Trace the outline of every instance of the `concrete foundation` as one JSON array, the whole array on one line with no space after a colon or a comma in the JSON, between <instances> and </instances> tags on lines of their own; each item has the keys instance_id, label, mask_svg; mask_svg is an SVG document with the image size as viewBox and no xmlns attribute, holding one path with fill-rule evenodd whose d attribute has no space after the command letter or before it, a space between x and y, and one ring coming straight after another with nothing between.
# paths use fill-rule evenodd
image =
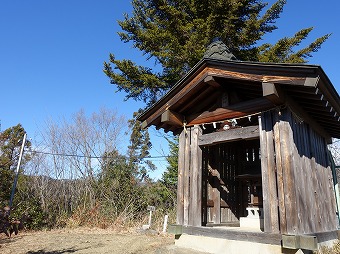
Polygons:
<instances>
[{"instance_id":1,"label":"concrete foundation","mask_svg":"<svg viewBox=\"0 0 340 254\"><path fill-rule=\"evenodd\" d=\"M200 236L183 234L175 240L175 246L182 248L185 248L206 253L217 254L275 254L303 254L312 253L312 251L297 249L296 250L283 248L281 245L277 245L258 243L252 242L240 241Z\"/></svg>"},{"instance_id":2,"label":"concrete foundation","mask_svg":"<svg viewBox=\"0 0 340 254\"><path fill-rule=\"evenodd\" d=\"M225 227L221 226L211 227L195 227L189 226L173 225L176 230L172 230L172 232L175 236L175 245L181 248L185 248L207 253L244 254L278 254L313 253L313 251L318 250L323 246L328 247L332 247L338 240L340 235L340 231L333 231L301 235L293 235L266 233L260 230L252 228L232 227Z\"/></svg>"},{"instance_id":3,"label":"concrete foundation","mask_svg":"<svg viewBox=\"0 0 340 254\"><path fill-rule=\"evenodd\" d=\"M223 254L221 253L230 254L279 254L283 253L281 246L277 245L274 245L258 243L241 241L230 240L210 237L182 234L179 238L175 240L175 245L179 247L192 249L208 253L214 253ZM285 253L296 253L289 250Z\"/></svg>"}]
</instances>

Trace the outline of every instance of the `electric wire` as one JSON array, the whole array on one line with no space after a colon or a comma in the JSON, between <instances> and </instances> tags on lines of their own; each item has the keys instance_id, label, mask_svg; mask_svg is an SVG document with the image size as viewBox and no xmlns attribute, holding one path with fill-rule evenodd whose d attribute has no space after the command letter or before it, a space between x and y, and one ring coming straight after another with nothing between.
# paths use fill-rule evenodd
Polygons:
<instances>
[{"instance_id":1,"label":"electric wire","mask_svg":"<svg viewBox=\"0 0 340 254\"><path fill-rule=\"evenodd\" d=\"M75 154L59 153L47 152L34 150L30 152L34 153L48 155L56 156L71 157L83 158L96 159L114 159L117 157L111 156L101 156L83 155ZM164 159L172 157L176 157L177 156L166 155L162 155L160 156L150 156L142 158L142 159L146 160L151 159L160 159L164 158Z\"/></svg>"}]
</instances>

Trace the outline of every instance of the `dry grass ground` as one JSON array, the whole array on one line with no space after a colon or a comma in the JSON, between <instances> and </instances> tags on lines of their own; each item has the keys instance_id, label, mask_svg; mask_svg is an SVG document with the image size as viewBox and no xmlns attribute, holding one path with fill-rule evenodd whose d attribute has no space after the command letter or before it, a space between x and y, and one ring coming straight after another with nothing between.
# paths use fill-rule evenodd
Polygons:
<instances>
[{"instance_id":1,"label":"dry grass ground","mask_svg":"<svg viewBox=\"0 0 340 254\"><path fill-rule=\"evenodd\" d=\"M176 248L174 245L174 238L172 235L146 234L138 233L134 230L127 232L117 232L116 230L104 229L77 228L75 229L67 229L32 232L21 232L17 235L9 239L3 234L0 235L0 254L64 254L68 253L85 254L104 254L108 253L137 254L204 254L203 253L187 249ZM324 250L314 253L321 254L331 254L340 253L340 242L331 249L322 248Z\"/></svg>"},{"instance_id":2,"label":"dry grass ground","mask_svg":"<svg viewBox=\"0 0 340 254\"><path fill-rule=\"evenodd\" d=\"M62 254L66 253L87 254L124 253L129 254L136 253L144 253L149 254L153 253L160 254L169 254L200 253L189 250L179 249L173 246L174 240L173 236L169 235L146 234L142 234L135 232L131 232L117 233L117 231L97 229L77 228L79 229L68 229L33 232L20 232L17 236L13 236L10 240L3 235L0 236L0 253L3 254Z\"/></svg>"}]
</instances>

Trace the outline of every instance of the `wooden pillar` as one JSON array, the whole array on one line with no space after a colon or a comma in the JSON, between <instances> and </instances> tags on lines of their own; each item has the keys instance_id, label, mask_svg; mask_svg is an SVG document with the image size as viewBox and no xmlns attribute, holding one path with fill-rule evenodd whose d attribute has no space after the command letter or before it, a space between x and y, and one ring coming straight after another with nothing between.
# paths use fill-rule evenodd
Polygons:
<instances>
[{"instance_id":1,"label":"wooden pillar","mask_svg":"<svg viewBox=\"0 0 340 254\"><path fill-rule=\"evenodd\" d=\"M262 114L259 118L260 139L261 155L262 184L263 194L263 202L264 224L264 231L266 232L279 233L278 208L277 190L276 175L276 171L274 151L273 132L273 126L272 121L271 112L267 112Z\"/></svg>"},{"instance_id":2,"label":"wooden pillar","mask_svg":"<svg viewBox=\"0 0 340 254\"><path fill-rule=\"evenodd\" d=\"M202 151L198 144L198 139L202 134L202 129L196 124L191 131L191 149L190 157L191 155L190 164L190 204L189 221L189 225L194 226L202 226Z\"/></svg>"},{"instance_id":3,"label":"wooden pillar","mask_svg":"<svg viewBox=\"0 0 340 254\"><path fill-rule=\"evenodd\" d=\"M184 181L185 161L185 157L186 135L184 129L180 134L179 138L179 142L178 161L178 168L177 199L177 216L176 223L179 225L183 225L184 221Z\"/></svg>"},{"instance_id":4,"label":"wooden pillar","mask_svg":"<svg viewBox=\"0 0 340 254\"><path fill-rule=\"evenodd\" d=\"M274 134L275 149L276 157L276 163L277 177L278 199L278 206L280 222L280 233L285 234L287 234L287 225L286 219L285 200L284 185L283 170L282 164L281 149L281 135L280 137L281 132L280 131L282 127L282 125L280 121L279 114L278 110L276 110L274 114L274 128L273 126Z\"/></svg>"},{"instance_id":5,"label":"wooden pillar","mask_svg":"<svg viewBox=\"0 0 340 254\"><path fill-rule=\"evenodd\" d=\"M191 160L190 156L191 152L190 147L191 133L192 129L188 127L185 131L185 144L184 155L185 157L184 166L183 182L184 186L184 212L183 225L189 225L189 221L190 197L190 168Z\"/></svg>"}]
</instances>

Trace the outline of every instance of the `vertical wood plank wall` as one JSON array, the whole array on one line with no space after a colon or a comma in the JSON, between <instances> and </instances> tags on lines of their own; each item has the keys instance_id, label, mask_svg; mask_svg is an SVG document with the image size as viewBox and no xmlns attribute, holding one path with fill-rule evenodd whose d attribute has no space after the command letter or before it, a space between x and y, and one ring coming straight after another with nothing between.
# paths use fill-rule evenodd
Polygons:
<instances>
[{"instance_id":1,"label":"vertical wood plank wall","mask_svg":"<svg viewBox=\"0 0 340 254\"><path fill-rule=\"evenodd\" d=\"M262 113L259 123L260 127L261 163L263 192L264 224L265 232L289 234L304 234L337 230L337 224L335 200L331 170L328 165L327 152L327 145L324 138L315 132L312 128L287 108ZM223 144L203 149L211 152L204 152L204 157L208 154L215 154L220 160L203 158L202 151L198 144L198 137L203 133L198 125L181 132L179 139L178 175L177 224L184 225L200 226L211 219L205 217L213 207L207 207L207 202L213 193L210 184L203 184L202 177L207 178L206 169L209 165L208 160L216 161L217 167L224 170L217 172L219 177L233 179L228 170L232 170L232 165L227 150L229 146ZM221 198L226 201L222 204L215 204L218 211L215 215L229 218L216 220L215 223L237 220L237 211L232 211L233 198L236 198L234 202L239 202L241 197L235 193L231 192L227 195L214 200L221 203ZM224 183L226 187L236 186L234 178L234 183L228 181ZM229 209L234 218L226 216ZM228 206L224 207L225 202Z\"/></svg>"},{"instance_id":2,"label":"vertical wood plank wall","mask_svg":"<svg viewBox=\"0 0 340 254\"><path fill-rule=\"evenodd\" d=\"M278 211L280 232L288 234L306 234L310 233L331 231L337 229L335 198L332 182L331 168L328 166L327 151L327 145L324 138L317 134L308 124L304 123L302 119L292 113L288 107L280 111L276 110L262 114L260 126L262 130L260 134L261 146L261 161L263 182L264 200L265 232L272 232L277 230L276 223L275 211ZM274 156L270 153L275 150L275 163L273 164ZM277 185L277 192L272 192L273 187ZM275 201L276 197L279 202ZM278 207L274 208L277 203Z\"/></svg>"},{"instance_id":3,"label":"vertical wood plank wall","mask_svg":"<svg viewBox=\"0 0 340 254\"><path fill-rule=\"evenodd\" d=\"M264 231L266 232L279 233L278 207L278 203L277 192L275 160L274 150L272 117L270 112L262 113L262 117L259 118L260 141L261 147L261 168L262 174L263 202L264 224Z\"/></svg>"},{"instance_id":4,"label":"vertical wood plank wall","mask_svg":"<svg viewBox=\"0 0 340 254\"><path fill-rule=\"evenodd\" d=\"M202 226L202 152L198 144L198 138L202 133L200 126L195 126L182 131L179 137L178 169L178 183L177 206L177 218L176 220L177 224L183 225Z\"/></svg>"}]
</instances>

